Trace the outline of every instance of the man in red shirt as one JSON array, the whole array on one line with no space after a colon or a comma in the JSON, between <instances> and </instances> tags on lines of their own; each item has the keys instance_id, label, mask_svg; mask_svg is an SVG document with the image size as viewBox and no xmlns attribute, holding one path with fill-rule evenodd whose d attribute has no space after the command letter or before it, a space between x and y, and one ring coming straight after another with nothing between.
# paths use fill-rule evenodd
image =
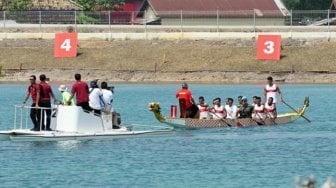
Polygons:
<instances>
[{"instance_id":1,"label":"man in red shirt","mask_svg":"<svg viewBox=\"0 0 336 188\"><path fill-rule=\"evenodd\" d=\"M187 83L183 83L182 85L182 89L179 90L176 94L176 99L177 97L179 101L180 111L180 116L181 118L185 118L189 117L191 108L195 103L191 92L188 89L188 85Z\"/></svg>"},{"instance_id":2,"label":"man in red shirt","mask_svg":"<svg viewBox=\"0 0 336 188\"><path fill-rule=\"evenodd\" d=\"M31 130L34 131L38 131L39 129L39 120L40 110L37 108L35 108L38 103L37 100L37 94L40 93L40 88L39 84L36 84L36 77L35 75L31 75L29 79L30 80L30 84L28 87L25 99L24 98L23 106L24 106L31 95L32 103L30 110L30 117L34 126Z\"/></svg>"},{"instance_id":3,"label":"man in red shirt","mask_svg":"<svg viewBox=\"0 0 336 188\"><path fill-rule=\"evenodd\" d=\"M38 107L38 106L42 107L42 119L41 117L42 125L42 130L52 131L50 127L51 119L51 96L53 99L55 103L57 100L54 94L53 93L51 86L46 82L46 75L42 74L39 76L40 80L40 93L41 94L37 95L37 99L39 102L39 104L35 106ZM44 127L44 122L46 122L46 123Z\"/></svg>"},{"instance_id":4,"label":"man in red shirt","mask_svg":"<svg viewBox=\"0 0 336 188\"><path fill-rule=\"evenodd\" d=\"M89 105L89 88L87 84L87 83L81 81L81 76L78 72L77 74L76 72L75 77L76 82L72 85L71 94L70 98L68 100L68 104L72 103L71 102L71 100L76 94L76 104L77 106L81 106L84 111L92 111L92 109Z\"/></svg>"}]
</instances>

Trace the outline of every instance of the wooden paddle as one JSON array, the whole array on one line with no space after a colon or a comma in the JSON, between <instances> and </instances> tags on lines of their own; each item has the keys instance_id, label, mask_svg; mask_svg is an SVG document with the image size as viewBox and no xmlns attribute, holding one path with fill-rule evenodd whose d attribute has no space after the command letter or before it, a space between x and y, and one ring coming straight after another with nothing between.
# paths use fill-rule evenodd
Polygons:
<instances>
[{"instance_id":1,"label":"wooden paddle","mask_svg":"<svg viewBox=\"0 0 336 188\"><path fill-rule=\"evenodd\" d=\"M260 121L262 122L260 122L253 118L251 119L253 120L259 125L265 125L265 121L263 119L260 115L259 113L255 112L258 116Z\"/></svg>"},{"instance_id":2,"label":"wooden paddle","mask_svg":"<svg viewBox=\"0 0 336 188\"><path fill-rule=\"evenodd\" d=\"M214 115L218 118L220 118L218 119L224 122L224 123L230 127L232 127L232 125L227 122L222 118L217 115L216 113L210 112L210 113Z\"/></svg>"},{"instance_id":3,"label":"wooden paddle","mask_svg":"<svg viewBox=\"0 0 336 188\"><path fill-rule=\"evenodd\" d=\"M308 122L310 123L311 121L306 117L302 114L299 113L296 109L291 106L286 102L285 101L282 96L281 100L284 104L290 108L295 112L298 114Z\"/></svg>"},{"instance_id":4,"label":"wooden paddle","mask_svg":"<svg viewBox=\"0 0 336 188\"><path fill-rule=\"evenodd\" d=\"M266 117L270 119L270 120L274 125L278 125L277 124L274 117L273 119L270 114L268 113L270 112L267 112Z\"/></svg>"}]
</instances>

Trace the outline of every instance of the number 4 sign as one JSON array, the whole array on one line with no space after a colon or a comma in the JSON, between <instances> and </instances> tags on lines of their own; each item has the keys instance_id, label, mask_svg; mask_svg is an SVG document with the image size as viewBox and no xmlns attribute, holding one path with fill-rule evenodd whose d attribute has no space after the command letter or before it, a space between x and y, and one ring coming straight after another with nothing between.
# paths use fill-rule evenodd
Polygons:
<instances>
[{"instance_id":1,"label":"number 4 sign","mask_svg":"<svg viewBox=\"0 0 336 188\"><path fill-rule=\"evenodd\" d=\"M77 33L57 33L55 34L54 51L54 57L76 57L77 55Z\"/></svg>"},{"instance_id":2,"label":"number 4 sign","mask_svg":"<svg viewBox=\"0 0 336 188\"><path fill-rule=\"evenodd\" d=\"M258 35L257 48L257 59L260 60L280 60L281 46L281 35Z\"/></svg>"}]
</instances>

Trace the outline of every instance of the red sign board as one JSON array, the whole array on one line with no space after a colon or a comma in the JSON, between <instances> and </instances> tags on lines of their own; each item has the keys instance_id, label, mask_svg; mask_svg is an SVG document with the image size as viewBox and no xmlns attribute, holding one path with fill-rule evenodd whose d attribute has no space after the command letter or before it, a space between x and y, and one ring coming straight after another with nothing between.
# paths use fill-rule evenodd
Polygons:
<instances>
[{"instance_id":1,"label":"red sign board","mask_svg":"<svg viewBox=\"0 0 336 188\"><path fill-rule=\"evenodd\" d=\"M258 35L257 48L257 59L260 60L280 60L281 48L281 35Z\"/></svg>"},{"instance_id":2,"label":"red sign board","mask_svg":"<svg viewBox=\"0 0 336 188\"><path fill-rule=\"evenodd\" d=\"M55 34L54 51L54 57L61 57L59 58L66 57L76 57L77 55L77 40L78 34L76 33L57 33Z\"/></svg>"}]
</instances>

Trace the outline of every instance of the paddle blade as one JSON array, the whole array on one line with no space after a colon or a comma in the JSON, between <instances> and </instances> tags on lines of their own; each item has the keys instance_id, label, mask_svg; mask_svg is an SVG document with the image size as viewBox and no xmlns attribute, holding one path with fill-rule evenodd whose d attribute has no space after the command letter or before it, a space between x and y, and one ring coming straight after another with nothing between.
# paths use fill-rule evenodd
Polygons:
<instances>
[{"instance_id":1,"label":"paddle blade","mask_svg":"<svg viewBox=\"0 0 336 188\"><path fill-rule=\"evenodd\" d=\"M243 127L243 124L238 121L237 120L237 125L236 123L237 127Z\"/></svg>"}]
</instances>

